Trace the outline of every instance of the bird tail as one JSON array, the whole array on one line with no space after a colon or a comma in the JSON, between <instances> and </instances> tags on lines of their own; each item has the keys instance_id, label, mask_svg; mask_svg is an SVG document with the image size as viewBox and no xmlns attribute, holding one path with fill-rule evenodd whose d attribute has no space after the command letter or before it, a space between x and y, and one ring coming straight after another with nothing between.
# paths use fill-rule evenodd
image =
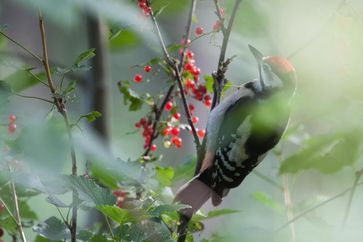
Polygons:
<instances>
[{"instance_id":1,"label":"bird tail","mask_svg":"<svg viewBox=\"0 0 363 242\"><path fill-rule=\"evenodd\" d=\"M180 211L184 216L191 218L191 217L196 211L200 209L205 202L214 194L213 190L203 182L198 179L199 175L195 176L195 177L185 184L180 188L179 189L176 194L175 201L190 206L190 208L186 208Z\"/></svg>"}]
</instances>

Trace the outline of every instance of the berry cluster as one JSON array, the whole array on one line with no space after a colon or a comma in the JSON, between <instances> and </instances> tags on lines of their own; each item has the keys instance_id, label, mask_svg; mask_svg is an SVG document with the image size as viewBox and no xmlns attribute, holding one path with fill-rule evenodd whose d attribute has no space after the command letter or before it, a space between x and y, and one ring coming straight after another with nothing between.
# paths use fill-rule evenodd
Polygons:
<instances>
[{"instance_id":1,"label":"berry cluster","mask_svg":"<svg viewBox=\"0 0 363 242\"><path fill-rule=\"evenodd\" d=\"M147 0L138 0L138 6L143 12L145 16L150 16L151 12L151 8L148 5L146 1Z\"/></svg>"},{"instance_id":2,"label":"berry cluster","mask_svg":"<svg viewBox=\"0 0 363 242\"><path fill-rule=\"evenodd\" d=\"M14 114L10 114L8 118L8 132L11 134L13 134L16 130L17 127L15 123L16 119L16 116Z\"/></svg>"},{"instance_id":3,"label":"berry cluster","mask_svg":"<svg viewBox=\"0 0 363 242\"><path fill-rule=\"evenodd\" d=\"M206 107L210 107L211 103L211 98L207 91L205 84L198 83L200 78L200 72L201 72L200 68L196 66L196 62L194 58L194 53L189 50L186 52L186 56L184 64L183 75L185 77L184 81L185 89L186 94L190 93L194 99L198 101L202 101L203 103Z\"/></svg>"},{"instance_id":4,"label":"berry cluster","mask_svg":"<svg viewBox=\"0 0 363 242\"><path fill-rule=\"evenodd\" d=\"M116 204L119 208L123 208L124 207L124 203L127 195L127 193L120 190L115 190L117 191L113 191L112 193L116 198Z\"/></svg>"},{"instance_id":5,"label":"berry cluster","mask_svg":"<svg viewBox=\"0 0 363 242\"><path fill-rule=\"evenodd\" d=\"M153 126L151 122L145 118L142 118L138 121L140 122L135 123L135 127L143 130L142 135L144 139L144 148L145 150L148 146L150 142L151 136L153 133ZM152 144L150 148L151 151L155 151L156 149L156 145L154 144Z\"/></svg>"},{"instance_id":6,"label":"berry cluster","mask_svg":"<svg viewBox=\"0 0 363 242\"><path fill-rule=\"evenodd\" d=\"M135 74L133 78L133 81L136 83L141 83L143 78L141 74ZM152 67L148 65L144 66L144 71L148 73L149 72L152 70Z\"/></svg>"}]
</instances>

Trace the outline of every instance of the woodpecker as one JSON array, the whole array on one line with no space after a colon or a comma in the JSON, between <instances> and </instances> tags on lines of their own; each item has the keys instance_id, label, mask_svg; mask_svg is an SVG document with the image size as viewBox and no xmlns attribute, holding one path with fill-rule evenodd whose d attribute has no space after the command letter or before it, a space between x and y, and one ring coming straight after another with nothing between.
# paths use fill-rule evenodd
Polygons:
<instances>
[{"instance_id":1,"label":"woodpecker","mask_svg":"<svg viewBox=\"0 0 363 242\"><path fill-rule=\"evenodd\" d=\"M177 191L175 201L191 206L181 211L181 215L189 220L192 215L211 197L213 206L219 205L231 189L240 185L245 178L263 159L269 150L273 148L279 141L288 124L290 113L290 100L294 95L296 87L296 73L292 64L284 58L276 56L264 56L255 48L249 45L250 50L257 61L258 65L259 78L245 84L233 94L225 99L215 108L210 113L207 124L206 151L199 173Z\"/></svg>"}]
</instances>

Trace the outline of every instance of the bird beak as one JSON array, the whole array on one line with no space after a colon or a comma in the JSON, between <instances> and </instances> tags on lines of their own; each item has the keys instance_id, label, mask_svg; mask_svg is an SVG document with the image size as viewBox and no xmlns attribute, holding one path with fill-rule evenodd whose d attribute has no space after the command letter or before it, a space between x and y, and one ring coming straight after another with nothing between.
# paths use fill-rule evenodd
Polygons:
<instances>
[{"instance_id":1,"label":"bird beak","mask_svg":"<svg viewBox=\"0 0 363 242\"><path fill-rule=\"evenodd\" d=\"M263 54L254 47L250 45L248 45L249 48L252 53L257 61L259 69L259 77L262 90L266 89L265 88L265 84L262 76L261 69L261 65L263 57Z\"/></svg>"},{"instance_id":2,"label":"bird beak","mask_svg":"<svg viewBox=\"0 0 363 242\"><path fill-rule=\"evenodd\" d=\"M250 50L254 56L258 63L259 64L261 63L263 56L263 54L254 47L250 45L248 45L248 46Z\"/></svg>"}]
</instances>

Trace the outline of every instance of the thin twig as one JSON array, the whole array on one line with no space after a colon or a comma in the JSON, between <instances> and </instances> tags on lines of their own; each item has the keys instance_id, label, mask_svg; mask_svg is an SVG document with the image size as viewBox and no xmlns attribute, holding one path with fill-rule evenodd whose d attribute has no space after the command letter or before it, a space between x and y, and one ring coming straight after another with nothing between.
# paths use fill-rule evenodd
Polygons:
<instances>
[{"instance_id":1,"label":"thin twig","mask_svg":"<svg viewBox=\"0 0 363 242\"><path fill-rule=\"evenodd\" d=\"M220 55L218 63L217 72L214 72L212 75L214 79L214 88L213 86L214 92L212 101L211 110L212 110L219 104L221 92L225 81L225 72L227 71L227 67L230 61L230 59L225 60L225 57L229 39L237 12L239 6L242 0L236 0L233 9L232 14L229 21L228 26L224 34L222 44ZM207 142L206 137L203 140L197 159L197 163L196 165L194 174L198 174L201 167L205 152L206 142ZM218 7L216 11L219 11Z\"/></svg>"},{"instance_id":2,"label":"thin twig","mask_svg":"<svg viewBox=\"0 0 363 242\"><path fill-rule=\"evenodd\" d=\"M13 94L16 96L18 96L23 98L34 99L40 100L48 103L54 104L54 103L53 101L38 97L34 96L29 96L16 93Z\"/></svg>"},{"instance_id":3,"label":"thin twig","mask_svg":"<svg viewBox=\"0 0 363 242\"><path fill-rule=\"evenodd\" d=\"M348 220L350 213L352 203L355 192L359 181L363 174L363 168L356 172L355 177L351 191L349 195L349 197L348 201L344 215L343 222L343 227L345 226Z\"/></svg>"},{"instance_id":4,"label":"thin twig","mask_svg":"<svg viewBox=\"0 0 363 242\"><path fill-rule=\"evenodd\" d=\"M295 216L295 217L284 224L277 229L276 232L280 231L288 226L292 223L296 222L299 219L303 217L309 213L329 203L330 202L335 200L343 196L350 191L355 188L353 186L349 188L322 202L300 213L300 214ZM360 183L357 183L356 187L362 185L363 183L363 182L358 182Z\"/></svg>"},{"instance_id":5,"label":"thin twig","mask_svg":"<svg viewBox=\"0 0 363 242\"><path fill-rule=\"evenodd\" d=\"M218 17L221 24L221 30L224 36L225 34L226 36L226 31L227 31L224 24L224 19L222 15L221 14L221 8L220 8L218 0L214 0L215 7L216 9L216 13Z\"/></svg>"},{"instance_id":6,"label":"thin twig","mask_svg":"<svg viewBox=\"0 0 363 242\"><path fill-rule=\"evenodd\" d=\"M21 44L17 41L13 39L13 38L1 31L0 32L1 36L2 35L9 40L19 47L25 51L37 60L41 62L42 64L42 58L37 55L23 45Z\"/></svg>"},{"instance_id":7,"label":"thin twig","mask_svg":"<svg viewBox=\"0 0 363 242\"><path fill-rule=\"evenodd\" d=\"M57 108L59 113L61 114L64 119L65 123L70 144L70 149L72 165L72 175L77 177L77 163L75 149L72 136L71 127L66 109L65 108L63 101L60 97L57 96L56 90L53 82L49 65L48 56L47 46L45 32L45 28L43 18L41 12L39 12L39 25L41 34L43 54L43 59L42 61L46 74L50 91L53 96L54 104ZM70 227L71 237L71 242L76 242L77 236L77 207L78 195L75 189L73 189L72 202L72 215Z\"/></svg>"},{"instance_id":8,"label":"thin twig","mask_svg":"<svg viewBox=\"0 0 363 242\"><path fill-rule=\"evenodd\" d=\"M152 132L150 139L149 144L144 153L143 156L147 156L149 154L151 146L156 138L159 136L156 129L162 115L164 108L166 104L169 100L177 83L173 83L169 88L160 106L155 111L155 119L153 123L153 127ZM161 35L161 33L154 15L152 12L151 17L157 31L158 38L167 62L171 67L178 67L179 71L179 78L183 68L183 63L185 58L185 54L188 46L184 45L182 54L180 58L179 68L177 65L170 57L165 44ZM183 36L186 42L189 38L190 40L191 32L192 20L194 13L197 0L192 0L190 9L189 11L185 34ZM195 128L192 122L191 128L193 133L194 139L199 141ZM184 91L180 91L182 96L184 93ZM186 109L189 113L189 109L187 105ZM179 80L178 83L179 85ZM184 102L183 103L185 106ZM188 121L189 123L189 118ZM194 132L193 130L194 127Z\"/></svg>"},{"instance_id":9,"label":"thin twig","mask_svg":"<svg viewBox=\"0 0 363 242\"><path fill-rule=\"evenodd\" d=\"M115 237L110 223L107 216L105 214L104 217L106 221L106 223L109 229L111 235L114 240L115 238Z\"/></svg>"},{"instance_id":10,"label":"thin twig","mask_svg":"<svg viewBox=\"0 0 363 242\"><path fill-rule=\"evenodd\" d=\"M5 208L7 212L10 217L15 223L16 224L18 224L18 221L17 220L12 213L9 208L1 197L0 198L0 203L3 204L3 205Z\"/></svg>"},{"instance_id":11,"label":"thin twig","mask_svg":"<svg viewBox=\"0 0 363 242\"><path fill-rule=\"evenodd\" d=\"M255 175L269 184L270 184L280 190L283 191L283 186L282 186L278 183L275 181L271 179L265 175L256 170L253 170L252 173L255 174Z\"/></svg>"},{"instance_id":12,"label":"thin twig","mask_svg":"<svg viewBox=\"0 0 363 242\"><path fill-rule=\"evenodd\" d=\"M287 175L283 175L282 180L283 178L283 187L284 201L287 212L287 217L288 221L291 221L294 217L292 206L291 194L290 193L288 179ZM295 224L293 222L288 226L290 227L291 235L291 242L295 242L296 240Z\"/></svg>"},{"instance_id":13,"label":"thin twig","mask_svg":"<svg viewBox=\"0 0 363 242\"><path fill-rule=\"evenodd\" d=\"M18 230L22 242L26 242L27 241L25 235L22 225L22 223L20 213L18 200L17 196L16 191L14 180L12 174L12 172L9 165L8 167L10 178L10 184L9 184L12 195L12 198L14 206L14 217L15 217Z\"/></svg>"}]
</instances>

